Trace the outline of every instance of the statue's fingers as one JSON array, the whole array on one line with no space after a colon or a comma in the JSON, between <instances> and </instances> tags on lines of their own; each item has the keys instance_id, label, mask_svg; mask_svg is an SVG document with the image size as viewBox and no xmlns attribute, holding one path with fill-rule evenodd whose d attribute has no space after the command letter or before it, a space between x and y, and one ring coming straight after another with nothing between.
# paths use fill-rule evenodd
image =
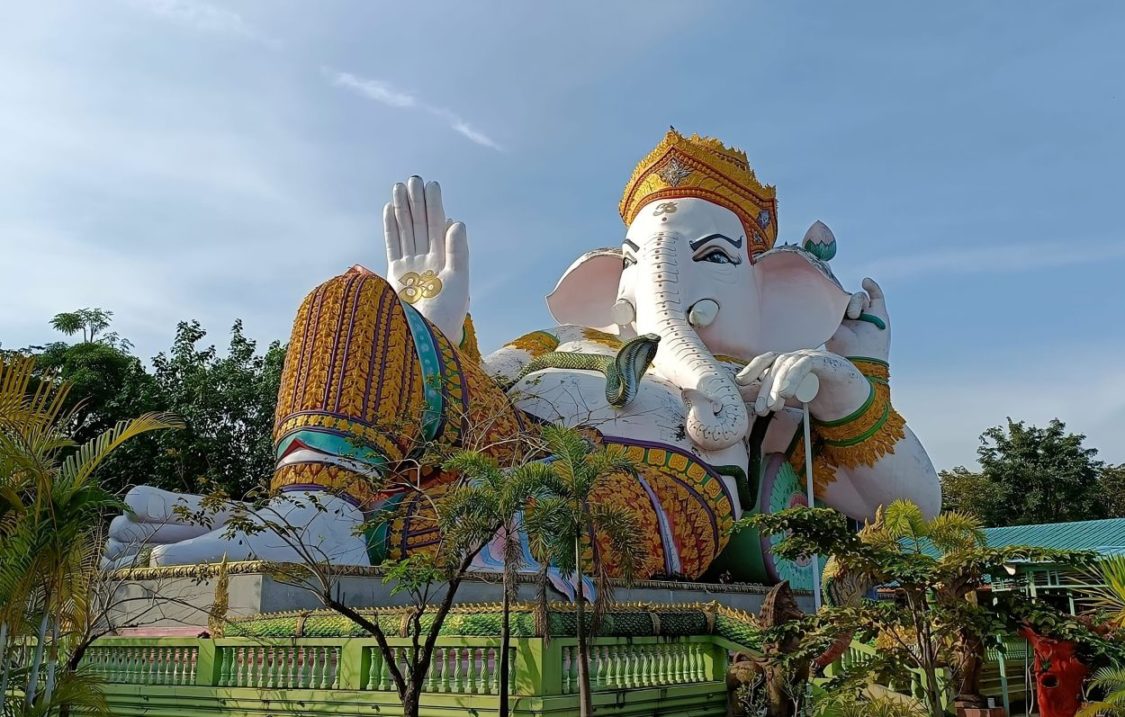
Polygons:
<instances>
[{"instance_id":1,"label":"statue's fingers","mask_svg":"<svg viewBox=\"0 0 1125 717\"><path fill-rule=\"evenodd\" d=\"M446 257L446 268L455 273L463 273L468 270L469 262L467 231L466 226L461 222L453 222L448 228L445 235Z\"/></svg>"},{"instance_id":2,"label":"statue's fingers","mask_svg":"<svg viewBox=\"0 0 1125 717\"><path fill-rule=\"evenodd\" d=\"M383 209L384 232L387 252L388 264L403 258L403 253L400 235L397 221L395 217L394 208L392 203L387 203Z\"/></svg>"},{"instance_id":3,"label":"statue's fingers","mask_svg":"<svg viewBox=\"0 0 1125 717\"><path fill-rule=\"evenodd\" d=\"M427 231L430 244L430 253L441 260L445 260L445 244L446 218L443 205L440 185L436 182L427 182L425 186L425 196Z\"/></svg>"},{"instance_id":4,"label":"statue's fingers","mask_svg":"<svg viewBox=\"0 0 1125 717\"><path fill-rule=\"evenodd\" d=\"M771 385L767 403L767 411L777 411L784 407L786 396L783 392L791 381L791 375L802 356L790 354L782 357L774 366L773 371L776 377Z\"/></svg>"},{"instance_id":5,"label":"statue's fingers","mask_svg":"<svg viewBox=\"0 0 1125 717\"><path fill-rule=\"evenodd\" d=\"M429 250L429 237L426 219L427 211L424 183L420 176L414 175L407 180L407 190L414 237L415 250L417 254L426 254Z\"/></svg>"},{"instance_id":6,"label":"statue's fingers","mask_svg":"<svg viewBox=\"0 0 1125 717\"><path fill-rule=\"evenodd\" d=\"M777 393L782 405L789 399L794 397L798 389L811 370L813 363L813 358L805 354L797 357L788 365L785 377ZM779 410L781 406L777 406L774 410Z\"/></svg>"},{"instance_id":7,"label":"statue's fingers","mask_svg":"<svg viewBox=\"0 0 1125 717\"><path fill-rule=\"evenodd\" d=\"M868 305L870 300L868 296L865 292L857 292L852 294L847 308L845 314L846 318L853 320L858 319Z\"/></svg>"},{"instance_id":8,"label":"statue's fingers","mask_svg":"<svg viewBox=\"0 0 1125 717\"><path fill-rule=\"evenodd\" d=\"M416 254L415 238L407 189L406 185L402 183L395 183L392 194L392 201L394 213L398 226L403 256L412 256Z\"/></svg>"},{"instance_id":9,"label":"statue's fingers","mask_svg":"<svg viewBox=\"0 0 1125 717\"><path fill-rule=\"evenodd\" d=\"M778 377L778 367L774 366L763 375L762 383L757 397L754 403L754 410L757 416L766 416L769 412L770 394L773 389L773 385Z\"/></svg>"},{"instance_id":10,"label":"statue's fingers","mask_svg":"<svg viewBox=\"0 0 1125 717\"><path fill-rule=\"evenodd\" d=\"M869 277L862 280L862 286L870 298L868 309L880 315L886 319L887 313L885 295L879 284Z\"/></svg>"},{"instance_id":11,"label":"statue's fingers","mask_svg":"<svg viewBox=\"0 0 1125 717\"><path fill-rule=\"evenodd\" d=\"M736 383L743 386L747 386L759 380L776 358L777 356L776 352L767 352L756 357L747 364L744 368L740 370L736 376Z\"/></svg>"}]
</instances>

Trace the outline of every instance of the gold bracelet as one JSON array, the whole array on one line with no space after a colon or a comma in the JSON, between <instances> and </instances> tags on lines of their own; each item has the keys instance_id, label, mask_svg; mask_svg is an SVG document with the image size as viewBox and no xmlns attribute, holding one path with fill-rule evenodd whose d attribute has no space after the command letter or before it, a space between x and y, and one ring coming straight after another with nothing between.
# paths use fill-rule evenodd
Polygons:
<instances>
[{"instance_id":1,"label":"gold bracelet","mask_svg":"<svg viewBox=\"0 0 1125 717\"><path fill-rule=\"evenodd\" d=\"M867 357L847 357L867 379L871 387L869 397L860 408L848 416L832 421L812 421L814 485L818 495L836 479L836 469L875 465L883 456L894 453L894 446L905 437L905 421L890 403L889 366L886 361ZM804 442L799 433L789 453L791 465L799 474L804 468Z\"/></svg>"}]
</instances>

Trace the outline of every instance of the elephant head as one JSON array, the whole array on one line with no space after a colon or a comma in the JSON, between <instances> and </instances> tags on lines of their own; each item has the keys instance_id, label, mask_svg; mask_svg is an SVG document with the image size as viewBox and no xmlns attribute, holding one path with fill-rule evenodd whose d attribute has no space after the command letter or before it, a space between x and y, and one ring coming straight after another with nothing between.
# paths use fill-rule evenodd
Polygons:
<instances>
[{"instance_id":1,"label":"elephant head","mask_svg":"<svg viewBox=\"0 0 1125 717\"><path fill-rule=\"evenodd\" d=\"M790 245L771 250L776 229L772 189L758 184L741 153L697 137L686 139L674 132L640 165L627 189L621 212L629 228L621 248L597 250L584 255L568 269L546 301L557 321L618 332L623 335L654 333L662 338L653 368L681 388L687 411L686 433L701 449L720 450L743 440L749 428L749 414L730 372L716 358L716 354L748 359L768 351L784 352L820 346L833 335L844 314L850 295L841 288L823 262L807 250Z\"/></svg>"}]
</instances>

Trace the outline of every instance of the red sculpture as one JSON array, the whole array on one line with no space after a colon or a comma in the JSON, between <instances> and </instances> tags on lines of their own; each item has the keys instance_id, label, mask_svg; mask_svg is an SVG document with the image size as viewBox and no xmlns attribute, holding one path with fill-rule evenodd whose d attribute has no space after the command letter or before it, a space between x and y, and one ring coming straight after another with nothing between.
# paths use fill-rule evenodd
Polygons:
<instances>
[{"instance_id":1,"label":"red sculpture","mask_svg":"<svg viewBox=\"0 0 1125 717\"><path fill-rule=\"evenodd\" d=\"M1031 644L1034 651L1033 675L1037 686L1037 696L1041 717L1074 717L1082 703L1082 688L1089 670L1076 656L1074 643L1057 640L1041 636L1026 626L1019 631Z\"/></svg>"}]
</instances>

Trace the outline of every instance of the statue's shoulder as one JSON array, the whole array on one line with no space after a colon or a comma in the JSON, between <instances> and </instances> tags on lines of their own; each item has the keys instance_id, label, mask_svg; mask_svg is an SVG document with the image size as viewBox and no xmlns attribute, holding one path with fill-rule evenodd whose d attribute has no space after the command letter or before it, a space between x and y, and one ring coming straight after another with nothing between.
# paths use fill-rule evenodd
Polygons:
<instances>
[{"instance_id":1,"label":"statue's shoulder","mask_svg":"<svg viewBox=\"0 0 1125 717\"><path fill-rule=\"evenodd\" d=\"M528 332L508 342L484 358L484 362L489 372L499 379L514 379L530 361L553 352L565 352L614 355L622 345L622 339L615 335L595 329L574 325L558 325L549 328Z\"/></svg>"}]
</instances>

